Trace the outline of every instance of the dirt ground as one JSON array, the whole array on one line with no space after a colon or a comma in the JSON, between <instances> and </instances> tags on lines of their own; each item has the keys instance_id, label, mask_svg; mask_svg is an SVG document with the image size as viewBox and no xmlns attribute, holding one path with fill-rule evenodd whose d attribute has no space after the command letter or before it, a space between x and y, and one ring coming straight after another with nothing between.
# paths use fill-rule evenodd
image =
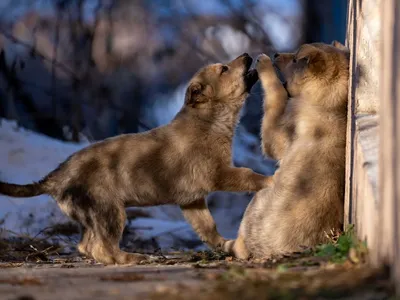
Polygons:
<instances>
[{"instance_id":1,"label":"dirt ground","mask_svg":"<svg viewBox=\"0 0 400 300\"><path fill-rule=\"evenodd\" d=\"M153 256L154 261L142 265L130 266L104 266L91 260L74 255L67 257L56 256L48 258L44 261L37 258L35 262L19 261L8 262L3 260L0 264L0 299L14 300L81 299L154 299L276 299L394 299L393 288L389 282L387 270L374 270L363 264L346 261L340 264L332 263L325 258L315 256L309 253L299 253L262 262L240 262L228 257L209 252L178 252L163 256Z\"/></svg>"}]
</instances>

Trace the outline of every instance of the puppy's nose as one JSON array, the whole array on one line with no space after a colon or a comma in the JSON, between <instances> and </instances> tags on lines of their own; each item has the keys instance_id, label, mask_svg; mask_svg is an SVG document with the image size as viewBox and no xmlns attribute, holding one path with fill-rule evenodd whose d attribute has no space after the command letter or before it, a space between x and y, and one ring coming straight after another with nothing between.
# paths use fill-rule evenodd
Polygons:
<instances>
[{"instance_id":1,"label":"puppy's nose","mask_svg":"<svg viewBox=\"0 0 400 300\"><path fill-rule=\"evenodd\" d=\"M273 58L276 59L280 56L279 53L274 53Z\"/></svg>"},{"instance_id":2,"label":"puppy's nose","mask_svg":"<svg viewBox=\"0 0 400 300\"><path fill-rule=\"evenodd\" d=\"M240 57L249 57L251 56L247 53L243 53Z\"/></svg>"}]
</instances>

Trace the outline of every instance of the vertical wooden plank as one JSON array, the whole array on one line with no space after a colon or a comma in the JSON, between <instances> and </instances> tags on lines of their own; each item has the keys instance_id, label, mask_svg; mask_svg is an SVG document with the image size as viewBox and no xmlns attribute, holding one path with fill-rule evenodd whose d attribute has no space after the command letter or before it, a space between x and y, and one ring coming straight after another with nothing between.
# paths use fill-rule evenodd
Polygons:
<instances>
[{"instance_id":1,"label":"vertical wooden plank","mask_svg":"<svg viewBox=\"0 0 400 300\"><path fill-rule=\"evenodd\" d=\"M347 127L346 144L346 163L345 186L344 215L344 227L346 228L354 222L353 182L354 166L354 145L355 123L355 90L353 87L354 78L350 78L349 86L348 105ZM354 74L355 62L355 57L356 41L355 37L356 23L356 6L354 0L349 0L348 6L347 23L347 28L346 45L350 50L350 74Z\"/></svg>"},{"instance_id":2,"label":"vertical wooden plank","mask_svg":"<svg viewBox=\"0 0 400 300\"><path fill-rule=\"evenodd\" d=\"M386 0L381 2L382 26L381 63L381 81L380 86L381 90L380 117L380 172L379 176L380 202L380 226L379 230L380 242L381 247L379 253L380 261L390 263L393 267L393 274L397 282L397 288L400 284L400 275L399 228L400 174L400 106L398 105L400 100L400 65L399 61L400 49L400 5L398 0Z\"/></svg>"},{"instance_id":3,"label":"vertical wooden plank","mask_svg":"<svg viewBox=\"0 0 400 300\"><path fill-rule=\"evenodd\" d=\"M393 0L394 21L394 25L392 37L393 45L392 57L393 65L392 64L393 72L392 88L393 96L392 102L394 107L393 108L396 112L394 120L396 120L396 142L395 157L396 161L395 168L396 172L395 183L396 190L394 199L392 199L394 205L391 205L393 218L393 242L394 246L392 259L394 266L394 273L397 284L398 293L400 293L400 215L400 124L399 120L400 116L400 64L399 60L400 50L400 4L398 0Z\"/></svg>"},{"instance_id":4,"label":"vertical wooden plank","mask_svg":"<svg viewBox=\"0 0 400 300\"><path fill-rule=\"evenodd\" d=\"M348 10L348 28L346 44L350 49L350 72L348 117L346 163L345 220L346 227L350 224L356 224L356 230L361 238L366 238L370 249L371 262L375 265L385 263L392 266L393 274L400 292L400 118L400 53L400 0L350 0ZM380 99L379 112L379 168L378 197L371 191L373 176L366 174L368 169L365 165L371 157L366 156L366 152L362 145L366 138L361 136L360 125L357 121L361 112L359 103L366 105L360 107L367 107L378 98ZM379 83L379 96L372 99L378 87L367 84L360 85L357 77L362 69L359 63L364 65L369 73L369 79ZM367 63L371 56L378 60L378 64L371 65ZM374 4L380 8L380 17L373 13ZM381 44L380 49L375 48L378 38ZM363 15L363 8L369 12ZM376 74L380 74L377 81Z\"/></svg>"}]
</instances>

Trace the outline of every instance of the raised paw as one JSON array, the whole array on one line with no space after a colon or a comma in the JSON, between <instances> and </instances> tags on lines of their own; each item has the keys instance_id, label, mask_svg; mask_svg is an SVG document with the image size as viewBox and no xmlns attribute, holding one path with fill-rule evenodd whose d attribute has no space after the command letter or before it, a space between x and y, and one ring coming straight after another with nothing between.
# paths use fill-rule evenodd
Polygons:
<instances>
[{"instance_id":1,"label":"raised paw","mask_svg":"<svg viewBox=\"0 0 400 300\"><path fill-rule=\"evenodd\" d=\"M265 54L260 54L257 58L256 68L258 72L259 72L265 69L265 68L269 68L269 67L273 68L272 62L269 56Z\"/></svg>"}]
</instances>

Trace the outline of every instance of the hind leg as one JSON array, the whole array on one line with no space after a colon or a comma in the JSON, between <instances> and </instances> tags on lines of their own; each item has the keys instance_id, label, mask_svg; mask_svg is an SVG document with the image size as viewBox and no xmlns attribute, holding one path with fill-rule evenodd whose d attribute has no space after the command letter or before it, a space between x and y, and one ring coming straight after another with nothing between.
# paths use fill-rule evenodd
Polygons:
<instances>
[{"instance_id":1,"label":"hind leg","mask_svg":"<svg viewBox=\"0 0 400 300\"><path fill-rule=\"evenodd\" d=\"M254 226L261 222L268 209L270 201L270 189L264 189L256 194L247 207L242 219L239 229L237 239L232 241L227 241L223 246L223 250L231 254L237 258L245 260L249 259L250 257L254 255L253 250L254 250L251 245L254 244L254 239L258 239L258 235L262 232L258 232L255 238L253 233L254 231Z\"/></svg>"},{"instance_id":2,"label":"hind leg","mask_svg":"<svg viewBox=\"0 0 400 300\"><path fill-rule=\"evenodd\" d=\"M125 224L126 216L124 207L120 207L110 205L106 207L97 208L96 213L92 215L93 231L93 238L90 243L90 253L96 261L106 264L135 264L147 259L145 255L124 252L120 249L119 244Z\"/></svg>"},{"instance_id":3,"label":"hind leg","mask_svg":"<svg viewBox=\"0 0 400 300\"><path fill-rule=\"evenodd\" d=\"M81 240L78 245L78 251L82 254L88 257L91 257L91 253L90 255L91 249L91 242L93 241L94 235L92 230L84 226L81 226Z\"/></svg>"},{"instance_id":4,"label":"hind leg","mask_svg":"<svg viewBox=\"0 0 400 300\"><path fill-rule=\"evenodd\" d=\"M86 194L82 193L77 193L75 190L75 193L66 194L64 191L63 197L56 198L61 210L72 219L79 223L82 229L82 237L77 249L85 255L92 257L97 261L106 264L128 264L137 263L146 259L146 256L138 254L124 252L120 250L119 243L122 235L126 220L125 208L121 203L103 200L103 201L95 200L101 197L90 197Z\"/></svg>"},{"instance_id":5,"label":"hind leg","mask_svg":"<svg viewBox=\"0 0 400 300\"><path fill-rule=\"evenodd\" d=\"M81 238L77 248L80 253L88 257L91 257L90 250L91 246L91 242L94 236L92 228L93 223L92 222L87 211L83 209L78 206L75 206L72 200L72 197L65 198L56 198L59 206L62 211L69 217L73 220L78 223L80 230Z\"/></svg>"}]
</instances>

